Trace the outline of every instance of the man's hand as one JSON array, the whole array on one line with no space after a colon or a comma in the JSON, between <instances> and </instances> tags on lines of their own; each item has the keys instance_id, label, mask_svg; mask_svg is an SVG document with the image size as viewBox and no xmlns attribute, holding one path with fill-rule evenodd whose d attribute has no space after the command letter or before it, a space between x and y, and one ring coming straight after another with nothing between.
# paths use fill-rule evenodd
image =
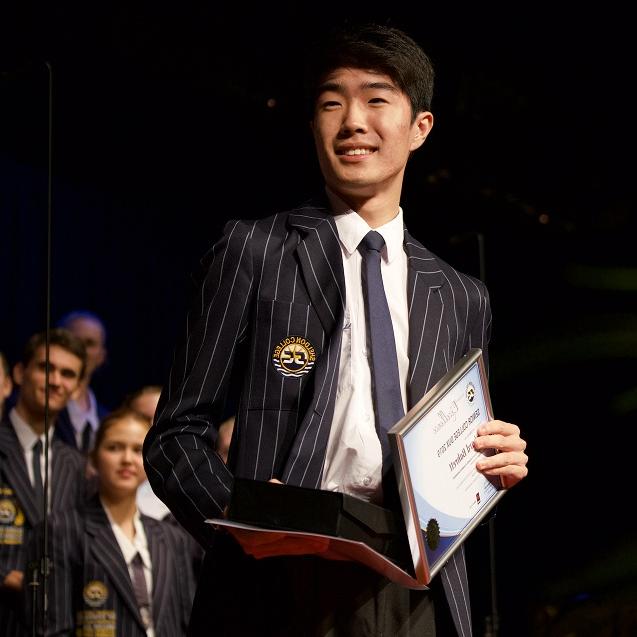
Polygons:
<instances>
[{"instance_id":1,"label":"man's hand","mask_svg":"<svg viewBox=\"0 0 637 637\"><path fill-rule=\"evenodd\" d=\"M22 571L12 570L5 577L3 583L3 587L18 592L22 591L24 575Z\"/></svg>"},{"instance_id":2,"label":"man's hand","mask_svg":"<svg viewBox=\"0 0 637 637\"><path fill-rule=\"evenodd\" d=\"M528 471L527 466L528 458L525 452L527 442L520 437L520 429L516 425L498 420L494 420L483 424L478 429L478 434L473 444L475 449L479 451L490 449L494 449L498 452L482 459L476 465L477 469L487 476L500 476L504 488L509 488L515 485L527 475Z\"/></svg>"}]
</instances>

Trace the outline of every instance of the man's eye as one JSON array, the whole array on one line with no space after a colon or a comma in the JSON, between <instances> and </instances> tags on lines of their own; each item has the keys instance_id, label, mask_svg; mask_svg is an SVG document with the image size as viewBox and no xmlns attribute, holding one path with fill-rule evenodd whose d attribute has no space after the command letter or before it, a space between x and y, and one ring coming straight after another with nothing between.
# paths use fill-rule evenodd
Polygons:
<instances>
[{"instance_id":1,"label":"man's eye","mask_svg":"<svg viewBox=\"0 0 637 637\"><path fill-rule=\"evenodd\" d=\"M323 101L322 107L328 109L332 109L336 108L340 106L340 102L333 100L329 100L324 102Z\"/></svg>"},{"instance_id":2,"label":"man's eye","mask_svg":"<svg viewBox=\"0 0 637 637\"><path fill-rule=\"evenodd\" d=\"M369 103L373 104L377 104L388 103L386 99L378 97L374 97L376 98L371 98L369 101Z\"/></svg>"}]
</instances>

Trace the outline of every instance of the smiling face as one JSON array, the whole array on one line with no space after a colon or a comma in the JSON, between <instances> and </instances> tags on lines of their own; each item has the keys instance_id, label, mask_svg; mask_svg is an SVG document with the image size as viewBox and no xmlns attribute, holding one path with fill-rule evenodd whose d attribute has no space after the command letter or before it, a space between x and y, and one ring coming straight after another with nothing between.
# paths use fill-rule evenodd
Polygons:
<instances>
[{"instance_id":1,"label":"smiling face","mask_svg":"<svg viewBox=\"0 0 637 637\"><path fill-rule=\"evenodd\" d=\"M20 388L17 406L20 413L31 423L44 417L45 405L46 349L43 345L37 348L27 365L19 363L15 366L14 373L15 379ZM82 360L74 354L58 345L52 344L49 349L49 409L51 414L55 415L64 408L78 386L83 364Z\"/></svg>"},{"instance_id":2,"label":"smiling face","mask_svg":"<svg viewBox=\"0 0 637 637\"><path fill-rule=\"evenodd\" d=\"M144 439L148 430L148 425L137 418L130 416L125 416L109 424L93 453L93 462L99 476L100 492L110 498L118 498L134 495L138 487L146 478L143 465L142 452Z\"/></svg>"},{"instance_id":3,"label":"smiling face","mask_svg":"<svg viewBox=\"0 0 637 637\"><path fill-rule=\"evenodd\" d=\"M327 185L346 202L384 195L399 200L405 168L410 154L422 145L433 125L433 115L427 111L413 115L409 99L387 75L361 69L339 68L327 75L319 88L312 125L319 163Z\"/></svg>"}]
</instances>

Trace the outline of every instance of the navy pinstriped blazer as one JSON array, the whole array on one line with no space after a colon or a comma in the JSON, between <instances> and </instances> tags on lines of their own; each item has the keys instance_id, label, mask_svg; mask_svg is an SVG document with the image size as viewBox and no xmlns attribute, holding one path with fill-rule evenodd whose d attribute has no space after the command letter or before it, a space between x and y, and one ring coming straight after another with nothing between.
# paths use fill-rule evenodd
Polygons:
<instances>
[{"instance_id":1,"label":"navy pinstriped blazer","mask_svg":"<svg viewBox=\"0 0 637 637\"><path fill-rule=\"evenodd\" d=\"M50 552L52 568L49 584L49 609L47 635L77 635L110 634L114 637L146 637L127 566L98 496L94 496L83 507L52 516L50 522ZM178 637L186 634L194 593L194 579L190 549L191 540L184 531L171 524L142 515L141 519L146 534L152 565L152 612L156 637ZM40 525L28 550L29 556L35 556L42 529Z\"/></svg>"},{"instance_id":2,"label":"navy pinstriped blazer","mask_svg":"<svg viewBox=\"0 0 637 637\"><path fill-rule=\"evenodd\" d=\"M34 528L42 519L42 504L36 501L35 494L29 478L22 448L13 427L7 417L0 422L0 581L12 570L25 571L26 559L26 547ZM50 508L52 512L63 511L77 506L84 500L86 492L85 460L81 454L53 438L52 442L51 485ZM17 606L18 598L5 591L0 596L0 625L5 636L23 635L20 625L20 610Z\"/></svg>"},{"instance_id":3,"label":"navy pinstriped blazer","mask_svg":"<svg viewBox=\"0 0 637 637\"><path fill-rule=\"evenodd\" d=\"M159 404L156 419L145 441L146 471L154 489L185 527L205 544L212 533L203 520L217 516L228 502L234 475L262 480L277 478L287 483L319 489L335 401L345 298L345 286L340 245L332 216L326 208L310 204L291 211L253 222L235 221L227 223L224 236L203 260L207 271L200 294L186 320L184 339L176 353L170 376ZM409 345L408 402L411 407L470 347L481 347L486 352L491 320L488 296L483 283L458 272L431 253L405 232L404 248L408 257ZM274 350L287 336L301 336L313 346L317 358L310 374L285 378L275 366ZM451 609L460 634L470 635L468 595L463 553L459 550L442 577L451 577L448 593ZM217 424L221 422L224 402L230 386L240 382L241 390L227 467L213 450Z\"/></svg>"}]
</instances>

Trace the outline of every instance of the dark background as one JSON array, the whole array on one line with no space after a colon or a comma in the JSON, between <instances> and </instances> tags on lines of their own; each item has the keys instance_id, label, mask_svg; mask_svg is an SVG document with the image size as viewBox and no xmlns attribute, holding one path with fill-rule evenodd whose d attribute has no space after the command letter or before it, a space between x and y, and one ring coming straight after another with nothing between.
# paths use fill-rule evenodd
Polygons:
<instances>
[{"instance_id":1,"label":"dark background","mask_svg":"<svg viewBox=\"0 0 637 637\"><path fill-rule=\"evenodd\" d=\"M637 414L637 261L635 257L634 128L634 38L629 17L608 3L596 11L525 2L513 8L447 6L403 8L404 3L299 4L228 8L205 3L3 5L0 15L0 267L4 282L0 315L0 346L14 363L30 333L44 328L48 108L48 60L53 70L53 218L52 321L77 308L96 312L108 326L109 361L95 379L96 394L111 407L140 385L164 382L192 289L190 276L229 218L263 216L298 203L322 186L301 104L301 74L304 51L316 33L343 20L373 19L406 29L431 55L438 74L432 135L408 168L402 201L410 231L456 267L487 279L494 312L494 333L490 353L495 415L520 425L529 444L530 477L502 501L495 524L500 635L632 634L637 626L636 596L637 550L633 517L635 422ZM485 528L470 538L477 634L489 609Z\"/></svg>"}]
</instances>

